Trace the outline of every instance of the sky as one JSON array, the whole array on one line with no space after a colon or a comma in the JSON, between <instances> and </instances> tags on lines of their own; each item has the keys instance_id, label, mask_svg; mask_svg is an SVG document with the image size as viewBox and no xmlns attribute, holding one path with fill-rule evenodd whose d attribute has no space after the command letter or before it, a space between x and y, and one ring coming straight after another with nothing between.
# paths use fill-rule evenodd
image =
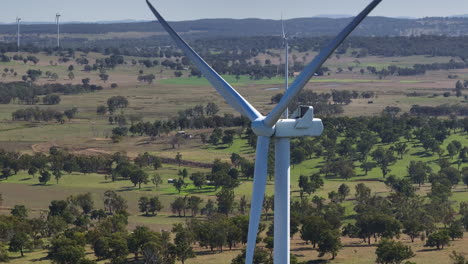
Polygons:
<instances>
[{"instance_id":1,"label":"sky","mask_svg":"<svg viewBox=\"0 0 468 264\"><path fill-rule=\"evenodd\" d=\"M238 0L152 0L153 5L165 16L166 20L171 21L191 20L205 18L249 18L280 19L282 12L285 19L303 17L309 17L327 14L338 14L355 15L372 0ZM147 7L144 0L0 0L0 23L13 23L18 15L23 21L44 22L53 22L58 11L62 16L62 21L69 22L73 21L85 22L130 20L155 20ZM450 16L468 14L468 0L385 0L373 11L372 16L405 17Z\"/></svg>"}]
</instances>

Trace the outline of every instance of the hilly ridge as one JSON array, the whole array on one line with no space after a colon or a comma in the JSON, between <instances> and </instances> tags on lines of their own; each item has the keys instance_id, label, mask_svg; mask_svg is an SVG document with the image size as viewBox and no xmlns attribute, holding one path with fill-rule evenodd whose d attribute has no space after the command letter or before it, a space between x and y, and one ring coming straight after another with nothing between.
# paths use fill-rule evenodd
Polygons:
<instances>
[{"instance_id":1,"label":"hilly ridge","mask_svg":"<svg viewBox=\"0 0 468 264\"><path fill-rule=\"evenodd\" d=\"M448 18L438 17L411 19L380 17L370 17L356 30L355 35L364 36L400 36L423 35L438 35L455 36L468 35L468 17L452 17ZM281 20L253 19L205 19L190 21L170 22L178 32L194 32L199 37L228 36L252 36L279 35L281 24ZM99 34L111 32L164 32L158 22L133 22L131 23L88 23L66 24L62 25L61 32L71 34ZM297 18L284 21L290 35L300 34L302 36L319 36L334 35L349 22L351 18L336 18L315 17L311 18ZM31 25L22 25L22 34L46 34L55 32L55 26L51 24L33 24ZM16 25L0 25L0 34L16 35Z\"/></svg>"}]
</instances>

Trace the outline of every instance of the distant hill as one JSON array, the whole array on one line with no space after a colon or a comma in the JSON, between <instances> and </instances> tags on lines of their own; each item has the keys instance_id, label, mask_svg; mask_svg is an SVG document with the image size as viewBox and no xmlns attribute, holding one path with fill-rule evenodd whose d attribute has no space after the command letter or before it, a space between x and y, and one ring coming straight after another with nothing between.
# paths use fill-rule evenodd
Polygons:
<instances>
[{"instance_id":1,"label":"distant hill","mask_svg":"<svg viewBox=\"0 0 468 264\"><path fill-rule=\"evenodd\" d=\"M453 36L468 35L468 17L451 17L447 18L435 17L418 19L375 17L370 17L356 30L355 35L366 36L399 36L422 35L442 35ZM178 32L193 32L197 37L232 36L262 36L279 35L281 30L281 20L252 19L200 19L202 20L174 22L171 23ZM285 21L286 28L291 35L312 36L334 35L348 23L351 18L336 18L315 17L311 18L298 18ZM64 24L61 29L63 33L96 34L111 32L164 32L158 22L134 22L130 23L88 23ZM55 32L55 26L50 24L22 25L22 32L28 34L42 34ZM0 28L0 34L16 34L16 25L3 24Z\"/></svg>"}]
</instances>

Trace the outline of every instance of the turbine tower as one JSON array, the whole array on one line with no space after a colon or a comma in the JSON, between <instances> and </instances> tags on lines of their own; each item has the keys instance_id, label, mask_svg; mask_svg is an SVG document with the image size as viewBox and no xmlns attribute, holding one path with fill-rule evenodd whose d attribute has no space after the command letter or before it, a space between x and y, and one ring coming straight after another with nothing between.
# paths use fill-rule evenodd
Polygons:
<instances>
[{"instance_id":1,"label":"turbine tower","mask_svg":"<svg viewBox=\"0 0 468 264\"><path fill-rule=\"evenodd\" d=\"M59 20L61 15L58 12L56 15L57 34L57 48L61 47L60 46L60 23L59 23L60 21Z\"/></svg>"},{"instance_id":2,"label":"turbine tower","mask_svg":"<svg viewBox=\"0 0 468 264\"><path fill-rule=\"evenodd\" d=\"M20 24L21 18L17 17L16 19L17 27L17 49L19 52L20 48Z\"/></svg>"},{"instance_id":3,"label":"turbine tower","mask_svg":"<svg viewBox=\"0 0 468 264\"><path fill-rule=\"evenodd\" d=\"M294 137L319 136L323 131L323 125L320 119L314 118L313 107L309 106L300 106L291 117L295 119L280 119L292 101L306 85L327 59L335 50L363 20L382 0L374 0L334 39L326 46L320 52L311 63L307 65L289 88L280 101L268 115L264 116L247 101L200 57L170 26L148 0L145 1L162 26L166 30L177 45L208 80L226 101L230 105L240 113L250 119L252 123L252 129L258 138L257 143L253 187L245 264L252 264L265 192L267 173L269 143L272 138L275 142L275 173L274 260L274 264L290 264L290 237L289 233L290 225L290 204L289 200L290 186L289 172L290 164L290 151L289 140Z\"/></svg>"}]
</instances>

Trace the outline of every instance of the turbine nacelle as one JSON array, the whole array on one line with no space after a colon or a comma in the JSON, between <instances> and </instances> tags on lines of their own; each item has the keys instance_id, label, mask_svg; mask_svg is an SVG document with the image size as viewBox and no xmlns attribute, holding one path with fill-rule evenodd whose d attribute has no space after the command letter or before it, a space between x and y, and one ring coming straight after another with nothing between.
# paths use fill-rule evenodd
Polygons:
<instances>
[{"instance_id":1,"label":"turbine nacelle","mask_svg":"<svg viewBox=\"0 0 468 264\"><path fill-rule=\"evenodd\" d=\"M283 138L289 138L309 136L320 136L324 129L324 127L321 119L314 118L314 108L311 106L299 106L297 110L292 114L291 119L282 119L278 120L276 124L272 127L267 126L264 122L265 117L261 117L252 122L252 129L254 133L258 136L272 137Z\"/></svg>"},{"instance_id":2,"label":"turbine nacelle","mask_svg":"<svg viewBox=\"0 0 468 264\"><path fill-rule=\"evenodd\" d=\"M324 129L324 127L321 119L314 118L314 110L312 106L301 106L293 113L292 118L296 119L280 119L276 124L275 128L275 133L274 137L278 138L283 137L289 138L311 136L320 136Z\"/></svg>"}]
</instances>

